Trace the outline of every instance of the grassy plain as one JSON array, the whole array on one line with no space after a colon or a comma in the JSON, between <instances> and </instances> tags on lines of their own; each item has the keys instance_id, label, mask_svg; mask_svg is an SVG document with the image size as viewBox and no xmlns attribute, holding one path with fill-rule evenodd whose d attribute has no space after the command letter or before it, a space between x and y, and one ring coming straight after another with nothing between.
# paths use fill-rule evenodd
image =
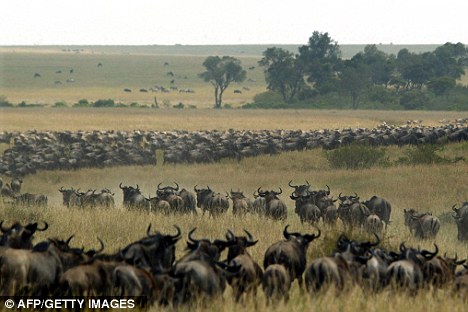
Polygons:
<instances>
[{"instance_id":1,"label":"grassy plain","mask_svg":"<svg viewBox=\"0 0 468 312\"><path fill-rule=\"evenodd\" d=\"M355 171L330 169L321 149L305 152L296 152L246 159L240 162L224 161L218 164L196 165L125 167L71 171L42 172L24 179L24 192L48 194L50 204L46 209L1 207L0 212L1 218L10 222L14 220L47 220L51 226L47 233L38 234L37 240L53 236L67 237L75 233L74 246L97 247L96 236L105 240L107 252L111 252L144 235L147 224L152 223L154 228L164 232L174 232L172 225L176 224L181 227L185 237L177 244L177 257L183 255L186 235L191 228L198 227L195 237L223 238L227 228L241 234L243 228L248 229L260 242L249 251L257 262L262 263L264 251L274 242L282 238L282 230L287 223L296 231L313 232L317 230L307 225L302 225L293 211L293 203L288 197L291 189L286 185L291 178L297 183L308 180L314 188L322 188L327 184L331 186L333 196L357 192L363 199L375 194L385 197L392 203L392 223L384 234L383 245L396 249L401 241L409 245L432 249L432 243L436 242L440 247L441 251L464 258L468 256L467 244L456 241L456 228L450 214L452 204L466 200L468 184L468 168L466 163L424 166L406 166ZM213 220L205 216L168 216L126 211L121 206L122 196L117 184L134 185L138 183L144 194L154 195L158 183L170 184L175 180L184 187L191 188L196 184L207 185L218 192L240 189L250 195L256 188L277 189L281 187L284 191L282 197L290 208L287 222L275 222L249 215L245 218L232 217L231 211L221 218ZM291 291L291 300L286 306L280 305L275 310L349 311L364 310L400 311L405 307L412 307L412 311L462 311L465 303L452 295L450 289L431 292L426 290L414 298L403 293L395 294L387 291L371 296L354 287L336 299L332 292L312 296L304 295L295 284ZM116 209L69 210L61 205L61 194L57 191L61 186L85 189L107 187L114 191L117 204ZM423 211L430 211L442 220L441 230L435 241L416 241L403 224L403 208L414 208ZM244 305L233 304L229 286L224 295L225 300L215 301L209 311L265 310L265 302L261 290L256 303L252 299ZM331 253L331 243L343 228L339 223L335 229L321 225L323 237L312 243L308 252L308 260ZM448 146L446 152L451 155L467 155L467 143ZM402 151L395 148L388 152L394 157L401 155ZM388 300L396 303L388 306ZM354 233L362 237L363 233Z\"/></svg>"},{"instance_id":2,"label":"grassy plain","mask_svg":"<svg viewBox=\"0 0 468 312\"><path fill-rule=\"evenodd\" d=\"M65 102L69 107L83 98L93 102L99 99L108 99L127 104L134 102L141 104L150 105L157 101L160 106L171 106L180 103L187 105L194 105L200 108L213 106L213 87L198 77L203 70L202 64L207 55L229 55L239 58L244 68L254 68L247 71L247 78L243 83L231 85L224 94L224 103L236 107L252 101L254 95L267 90L262 69L257 63L262 58L262 52L271 46L263 45L202 46L190 46L176 45L174 46L77 46L70 47L56 46L20 47L22 46L0 47L0 96L6 96L11 103L18 103L23 101L27 103L53 105L57 102ZM411 51L420 52L433 50L438 45L378 45L379 49L395 54L402 48L407 48ZM172 91L168 93L152 92L139 92L140 88L149 89L156 86L162 86L168 89L172 86L181 89L192 89L196 93L183 93ZM363 50L364 45L342 45L343 58L348 58ZM296 53L299 45L279 46ZM242 94L232 92L236 89L242 90ZM125 87L131 89L131 93L124 92ZM34 73L39 73L41 77L34 78ZM97 63L102 63L102 67L97 67ZM168 76L171 71L175 76Z\"/></svg>"}]
</instances>

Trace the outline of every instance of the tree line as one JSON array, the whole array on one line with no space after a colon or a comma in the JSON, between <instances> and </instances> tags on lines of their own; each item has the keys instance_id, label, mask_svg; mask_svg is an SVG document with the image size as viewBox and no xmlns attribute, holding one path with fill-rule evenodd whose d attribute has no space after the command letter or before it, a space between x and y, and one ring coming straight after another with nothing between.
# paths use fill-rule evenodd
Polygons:
<instances>
[{"instance_id":1,"label":"tree line","mask_svg":"<svg viewBox=\"0 0 468 312\"><path fill-rule=\"evenodd\" d=\"M379 50L376 44L368 45L360 52L349 59L342 59L340 45L327 34L314 31L307 44L299 47L297 54L279 47L271 47L264 51L259 64L263 68L268 91L255 97L253 102L244 107L317 107L350 108L427 109L468 109L468 87L456 83L465 73L465 68L468 64L468 50L463 43L446 43L429 52L415 53L403 48L395 55ZM246 73L238 59L231 57L208 56L203 65L207 70L199 75L206 81L212 83L215 89L215 108L222 108L222 95L231 82L242 82L246 77Z\"/></svg>"}]
</instances>

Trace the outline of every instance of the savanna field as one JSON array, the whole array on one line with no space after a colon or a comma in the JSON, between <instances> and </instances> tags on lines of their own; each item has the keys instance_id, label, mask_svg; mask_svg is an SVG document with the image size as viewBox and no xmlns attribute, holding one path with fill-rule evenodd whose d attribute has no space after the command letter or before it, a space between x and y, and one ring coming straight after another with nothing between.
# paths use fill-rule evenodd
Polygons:
<instances>
[{"instance_id":1,"label":"savanna field","mask_svg":"<svg viewBox=\"0 0 468 312\"><path fill-rule=\"evenodd\" d=\"M154 230L174 234L174 224L182 229L182 239L176 244L176 258L185 255L187 233L196 226L195 238L224 239L228 229L240 236L247 229L259 242L248 251L261 266L266 249L275 242L283 239L283 228L289 224L291 232L316 233L317 228L301 223L294 211L294 203L289 197L292 191L288 184L291 179L298 185L309 181L313 189L324 189L328 184L335 199L340 193L349 195L357 193L363 201L377 194L392 203L391 223L382 235L382 246L397 251L400 244L433 250L436 242L442 254L468 259L468 244L457 240L457 228L452 216L451 206L468 201L468 165L466 161L440 164L379 166L360 170L333 169L329 164L324 149L301 151L233 160L222 160L218 163L163 165L159 155L157 164L149 166L133 166L63 171L42 171L23 178L22 192L48 195L48 206L44 208L19 208L0 202L0 219L9 224L16 220L26 222L44 220L50 224L47 232L36 232L35 243L50 237L68 238L73 233L72 247L99 248L98 237L105 243L105 252L112 253L145 235L149 223ZM210 110L212 93L209 85L194 79L203 68L183 55L141 55L132 59L132 55L124 55L102 50L80 54L79 63L73 63L78 54L50 52L54 57L44 51L38 54L10 50L2 52L2 65L9 74L0 77L0 94L15 102L24 100L30 103L49 103L64 101L70 104L81 99L111 98L128 103L135 101L150 105L156 96L159 103L176 104L180 102L196 105L199 109L177 110L160 105L161 109L113 108L0 108L0 131L51 130L55 131L100 130L205 130L318 129L373 128L382 123L402 125L408 120L422 120L423 125L436 126L441 121L468 117L462 112L307 110ZM248 311L253 310L306 311L465 311L467 302L454 294L450 286L439 289L423 289L413 296L404 292L394 292L388 289L371 294L352 284L339 295L332 290L312 295L302 292L295 281L290 292L290 302L268 306L260 286L256 298L250 298L242 303L235 303L229 284L223 296L208 305L193 308L202 311ZM198 215L165 215L126 210L122 205L123 197L118 185L138 185L145 196L155 196L157 184L170 185L174 182L192 191L195 185L208 186L222 194L231 190L242 190L250 199L257 188L283 190L280 197L288 207L287 221L275 221L249 214L244 217L234 217L230 206L227 213L216 219ZM116 208L70 209L62 205L62 196L59 190L62 186L83 190L108 188L115 193ZM404 224L403 209L409 208L431 213L442 221L440 231L434 240L416 240ZM250 101L253 95L265 90L262 71L257 67L247 73L251 80L227 90L225 101L236 106ZM336 238L345 230L340 220L334 228L318 223L323 236L309 244L307 260L330 255L335 247ZM154 85L170 86L169 71L173 71L179 88L194 88L195 94L168 93L140 93L135 90ZM468 157L468 142L446 144L439 153L447 158ZM408 147L388 146L385 151L392 163L404 155ZM238 52L245 67L255 66L259 55L251 51ZM372 236L360 231L347 234L352 238L373 240ZM235 96L231 90L244 87L250 90ZM64 82L70 75L69 68L74 68L73 84ZM0 153L9 148L8 144L0 143ZM202 50L197 60L200 65L204 58ZM127 60L124 66L118 66L123 56ZM122 93L123 88L132 88L132 93ZM153 306L149 311L158 311L164 308ZM41 80L32 76L40 70ZM142 74L125 76L128 71ZM96 66L99 61L103 63L102 68ZM225 251L220 259L227 258ZM190 309L179 306L178 310Z\"/></svg>"}]
</instances>

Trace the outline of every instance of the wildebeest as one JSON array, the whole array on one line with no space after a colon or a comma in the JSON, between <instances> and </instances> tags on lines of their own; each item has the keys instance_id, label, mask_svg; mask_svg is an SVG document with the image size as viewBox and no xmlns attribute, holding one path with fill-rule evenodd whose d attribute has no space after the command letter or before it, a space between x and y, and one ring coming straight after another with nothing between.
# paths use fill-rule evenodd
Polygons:
<instances>
[{"instance_id":1,"label":"wildebeest","mask_svg":"<svg viewBox=\"0 0 468 312\"><path fill-rule=\"evenodd\" d=\"M364 223L364 229L369 233L374 233L379 234L382 232L383 228L383 223L379 216L375 214L370 214L366 219Z\"/></svg>"},{"instance_id":2,"label":"wildebeest","mask_svg":"<svg viewBox=\"0 0 468 312\"><path fill-rule=\"evenodd\" d=\"M252 208L253 212L254 213L261 216L265 215L266 211L266 199L263 197L259 196L257 192L255 190L254 194L253 192L254 200L252 204Z\"/></svg>"},{"instance_id":3,"label":"wildebeest","mask_svg":"<svg viewBox=\"0 0 468 312\"><path fill-rule=\"evenodd\" d=\"M75 190L73 187L69 189L64 189L63 186L58 191L62 193L63 201L63 205L67 206L68 207L77 207L81 205L80 202L80 197L76 193L80 191L79 190Z\"/></svg>"},{"instance_id":4,"label":"wildebeest","mask_svg":"<svg viewBox=\"0 0 468 312\"><path fill-rule=\"evenodd\" d=\"M198 189L196 184L193 188L197 195L197 207L201 208L204 214L207 210L210 214L210 216L215 217L222 213L226 212L229 207L229 202L227 198L218 193L215 193L208 185L206 189Z\"/></svg>"},{"instance_id":5,"label":"wildebeest","mask_svg":"<svg viewBox=\"0 0 468 312\"><path fill-rule=\"evenodd\" d=\"M303 195L299 196L294 196L294 193L289 197L296 202L295 212L299 217L302 223L307 222L311 224L315 224L319 222L322 213L320 210L313 202L312 194Z\"/></svg>"},{"instance_id":6,"label":"wildebeest","mask_svg":"<svg viewBox=\"0 0 468 312\"><path fill-rule=\"evenodd\" d=\"M23 180L18 178L13 178L10 184L12 190L14 194L19 194L21 190L21 185L22 187Z\"/></svg>"},{"instance_id":7,"label":"wildebeest","mask_svg":"<svg viewBox=\"0 0 468 312\"><path fill-rule=\"evenodd\" d=\"M191 192L184 188L183 188L177 193L176 194L182 198L184 205L183 211L187 213L190 213L197 214L196 207L196 199L195 195Z\"/></svg>"},{"instance_id":8,"label":"wildebeest","mask_svg":"<svg viewBox=\"0 0 468 312\"><path fill-rule=\"evenodd\" d=\"M272 190L268 191L262 191L260 186L257 190L258 195L265 198L265 214L266 216L275 220L287 220L287 208L284 202L277 197L282 193L282 189L280 187L278 193Z\"/></svg>"},{"instance_id":9,"label":"wildebeest","mask_svg":"<svg viewBox=\"0 0 468 312\"><path fill-rule=\"evenodd\" d=\"M387 227L390 222L391 208L391 204L385 199L381 197L376 196L372 196L369 200L363 202L363 204L367 206L370 211L371 212L375 214L379 217L381 221L385 223L385 227Z\"/></svg>"},{"instance_id":10,"label":"wildebeest","mask_svg":"<svg viewBox=\"0 0 468 312\"><path fill-rule=\"evenodd\" d=\"M45 231L49 228L47 222L43 222L44 226L40 228L37 222L27 224L23 226L20 222L15 222L9 227L3 227L3 219L0 223L0 229L2 233L0 240L0 246L18 249L33 249L32 240L34 235L36 231Z\"/></svg>"},{"instance_id":11,"label":"wildebeest","mask_svg":"<svg viewBox=\"0 0 468 312\"><path fill-rule=\"evenodd\" d=\"M290 233L288 230L289 224L284 228L283 235L286 240L277 242L270 246L265 253L263 265L265 270L270 264L283 264L288 271L291 281L298 279L299 285L302 286L302 275L306 266L306 253L309 243L320 237L321 231L319 230L317 234L301 234L297 232Z\"/></svg>"},{"instance_id":12,"label":"wildebeest","mask_svg":"<svg viewBox=\"0 0 468 312\"><path fill-rule=\"evenodd\" d=\"M247 248L255 245L259 241L254 241L253 237L247 230L243 230L248 236L235 236L232 232L228 230L226 237L228 241L236 242L236 244L229 247L228 254L226 262L232 266L240 266L239 271L235 274L226 278L234 291L235 300L239 301L244 293L248 295L252 294L255 298L256 294L257 288L261 281L262 273L263 273L259 265L254 261L249 253L248 254Z\"/></svg>"},{"instance_id":13,"label":"wildebeest","mask_svg":"<svg viewBox=\"0 0 468 312\"><path fill-rule=\"evenodd\" d=\"M169 186L161 187L161 183L158 184L157 189L157 196L162 199L166 201L170 204L172 213L183 213L187 212L185 208L185 204L183 198L176 193L179 191L179 186L175 181L176 187Z\"/></svg>"},{"instance_id":14,"label":"wildebeest","mask_svg":"<svg viewBox=\"0 0 468 312\"><path fill-rule=\"evenodd\" d=\"M413 248L407 248L402 242L400 245L400 251L399 260L392 262L387 269L387 274L388 282L391 286L402 289L403 288L407 289L413 292L422 287L424 279L423 270L424 262L429 261L437 255L438 251L437 245L435 245L435 252L430 252L426 250L420 251Z\"/></svg>"},{"instance_id":15,"label":"wildebeest","mask_svg":"<svg viewBox=\"0 0 468 312\"><path fill-rule=\"evenodd\" d=\"M231 189L230 196L229 196L233 203L233 207L232 211L234 215L238 215L243 216L247 213L252 212L252 204L249 198L246 197L241 191L235 192Z\"/></svg>"},{"instance_id":16,"label":"wildebeest","mask_svg":"<svg viewBox=\"0 0 468 312\"><path fill-rule=\"evenodd\" d=\"M47 206L48 199L47 196L41 194L37 194L25 193L24 194L18 195L14 195L14 204L17 206L30 207L32 206L43 207Z\"/></svg>"},{"instance_id":17,"label":"wildebeest","mask_svg":"<svg viewBox=\"0 0 468 312\"><path fill-rule=\"evenodd\" d=\"M132 90L128 88L124 88L123 91L129 93L133 92L132 91Z\"/></svg>"},{"instance_id":18,"label":"wildebeest","mask_svg":"<svg viewBox=\"0 0 468 312\"><path fill-rule=\"evenodd\" d=\"M289 291L291 287L292 282L289 274L287 269L281 264L270 264L265 270L262 277L262 288L264 293L267 300L267 304L270 304L272 302L277 302L282 299L287 303L289 299Z\"/></svg>"},{"instance_id":19,"label":"wildebeest","mask_svg":"<svg viewBox=\"0 0 468 312\"><path fill-rule=\"evenodd\" d=\"M418 238L423 239L435 238L440 228L440 221L437 217L433 217L431 213L419 213L413 209L404 209L404 218L405 224L413 235Z\"/></svg>"},{"instance_id":20,"label":"wildebeest","mask_svg":"<svg viewBox=\"0 0 468 312\"><path fill-rule=\"evenodd\" d=\"M468 240L468 202L464 202L462 206L460 208L456 208L456 205L453 206L452 209L454 212L453 217L456 223L458 231L457 238L458 240L463 241Z\"/></svg>"},{"instance_id":21,"label":"wildebeest","mask_svg":"<svg viewBox=\"0 0 468 312\"><path fill-rule=\"evenodd\" d=\"M121 188L123 192L123 203L125 207L130 208L137 208L146 210L150 210L150 205L149 200L144 197L141 193L138 185L137 183L136 188L135 188L131 186L122 186L121 182L118 187Z\"/></svg>"},{"instance_id":22,"label":"wildebeest","mask_svg":"<svg viewBox=\"0 0 468 312\"><path fill-rule=\"evenodd\" d=\"M350 274L350 270L348 264L341 254L338 253L333 256L316 258L312 260L312 261L305 271L305 282L307 291L311 293L316 292L330 285L334 285L337 290L342 290L344 287L346 279Z\"/></svg>"},{"instance_id":23,"label":"wildebeest","mask_svg":"<svg viewBox=\"0 0 468 312\"><path fill-rule=\"evenodd\" d=\"M339 217L343 222L348 227L352 228L363 225L366 219L370 214L369 208L363 204L359 202L359 198L356 193L354 196L341 196L341 192L338 197L341 201L338 208L338 213Z\"/></svg>"}]
</instances>

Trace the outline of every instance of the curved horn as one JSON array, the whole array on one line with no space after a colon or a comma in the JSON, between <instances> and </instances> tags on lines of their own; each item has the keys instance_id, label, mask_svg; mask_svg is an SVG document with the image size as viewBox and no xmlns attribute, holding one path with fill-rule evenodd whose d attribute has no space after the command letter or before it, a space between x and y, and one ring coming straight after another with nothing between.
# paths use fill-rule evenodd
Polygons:
<instances>
[{"instance_id":1,"label":"curved horn","mask_svg":"<svg viewBox=\"0 0 468 312\"><path fill-rule=\"evenodd\" d=\"M188 239L193 243L199 243L199 240L194 239L192 236L193 232L197 229L196 227L192 229L188 234Z\"/></svg>"},{"instance_id":2,"label":"curved horn","mask_svg":"<svg viewBox=\"0 0 468 312\"><path fill-rule=\"evenodd\" d=\"M280 186L279 188L280 192L277 192L276 195L278 195L282 194L282 190Z\"/></svg>"},{"instance_id":3,"label":"curved horn","mask_svg":"<svg viewBox=\"0 0 468 312\"><path fill-rule=\"evenodd\" d=\"M105 247L105 246L102 240L98 237L99 238L97 238L100 244L100 249L95 251L95 253L99 253L103 251Z\"/></svg>"},{"instance_id":4,"label":"curved horn","mask_svg":"<svg viewBox=\"0 0 468 312\"><path fill-rule=\"evenodd\" d=\"M340 192L338 197L342 202L345 198L345 196L343 197L340 195L343 193Z\"/></svg>"},{"instance_id":5,"label":"curved horn","mask_svg":"<svg viewBox=\"0 0 468 312\"><path fill-rule=\"evenodd\" d=\"M62 185L61 188L60 187L59 192L63 192L62 193L66 191L62 188L64 187Z\"/></svg>"},{"instance_id":6,"label":"curved horn","mask_svg":"<svg viewBox=\"0 0 468 312\"><path fill-rule=\"evenodd\" d=\"M452 210L457 213L458 213L458 209L456 208L456 204L452 206Z\"/></svg>"},{"instance_id":7,"label":"curved horn","mask_svg":"<svg viewBox=\"0 0 468 312\"><path fill-rule=\"evenodd\" d=\"M287 230L289 226L289 224L287 225L286 226L283 231L283 236L287 239L291 238L290 237L290 234Z\"/></svg>"},{"instance_id":8,"label":"curved horn","mask_svg":"<svg viewBox=\"0 0 468 312\"><path fill-rule=\"evenodd\" d=\"M299 199L300 197L301 196L296 196L294 191L290 196L291 199L295 201Z\"/></svg>"},{"instance_id":9,"label":"curved horn","mask_svg":"<svg viewBox=\"0 0 468 312\"><path fill-rule=\"evenodd\" d=\"M122 182L120 182L119 187L120 189L124 189L122 186Z\"/></svg>"},{"instance_id":10,"label":"curved horn","mask_svg":"<svg viewBox=\"0 0 468 312\"><path fill-rule=\"evenodd\" d=\"M259 195L260 196L264 196L265 194L265 192L261 192L261 188L260 186L257 190L257 192Z\"/></svg>"},{"instance_id":11,"label":"curved horn","mask_svg":"<svg viewBox=\"0 0 468 312\"><path fill-rule=\"evenodd\" d=\"M140 190L139 186L140 185L136 184L137 188L135 189Z\"/></svg>"},{"instance_id":12,"label":"curved horn","mask_svg":"<svg viewBox=\"0 0 468 312\"><path fill-rule=\"evenodd\" d=\"M66 244L69 245L70 242L74 236L74 234L72 235L66 240Z\"/></svg>"},{"instance_id":13,"label":"curved horn","mask_svg":"<svg viewBox=\"0 0 468 312\"><path fill-rule=\"evenodd\" d=\"M160 188L160 185L163 183L159 183L157 187L158 190L162 190L162 188Z\"/></svg>"},{"instance_id":14,"label":"curved horn","mask_svg":"<svg viewBox=\"0 0 468 312\"><path fill-rule=\"evenodd\" d=\"M42 229L38 227L36 230L39 231L46 231L48 228L48 223L44 221L41 221L44 223L44 227Z\"/></svg>"},{"instance_id":15,"label":"curved horn","mask_svg":"<svg viewBox=\"0 0 468 312\"><path fill-rule=\"evenodd\" d=\"M289 181L288 185L293 188L297 189L299 187L291 184L292 180L290 181Z\"/></svg>"},{"instance_id":16,"label":"curved horn","mask_svg":"<svg viewBox=\"0 0 468 312\"><path fill-rule=\"evenodd\" d=\"M355 191L355 195L351 197L353 198L357 198L358 196L358 195Z\"/></svg>"},{"instance_id":17,"label":"curved horn","mask_svg":"<svg viewBox=\"0 0 468 312\"><path fill-rule=\"evenodd\" d=\"M148 227L147 226L147 230L146 233L149 238L151 235L151 230L152 224L150 223Z\"/></svg>"},{"instance_id":18,"label":"curved horn","mask_svg":"<svg viewBox=\"0 0 468 312\"><path fill-rule=\"evenodd\" d=\"M172 225L176 228L177 232L176 235L171 236L172 239L174 240L179 238L181 234L181 229L176 225Z\"/></svg>"},{"instance_id":19,"label":"curved horn","mask_svg":"<svg viewBox=\"0 0 468 312\"><path fill-rule=\"evenodd\" d=\"M306 179L307 186L310 186L310 184Z\"/></svg>"},{"instance_id":20,"label":"curved horn","mask_svg":"<svg viewBox=\"0 0 468 312\"><path fill-rule=\"evenodd\" d=\"M326 184L327 189L328 189L326 193L328 195L330 195L330 187L327 185Z\"/></svg>"},{"instance_id":21,"label":"curved horn","mask_svg":"<svg viewBox=\"0 0 468 312\"><path fill-rule=\"evenodd\" d=\"M228 241L233 241L235 240L235 236L233 232L232 231L228 229L226 234L225 236Z\"/></svg>"},{"instance_id":22,"label":"curved horn","mask_svg":"<svg viewBox=\"0 0 468 312\"><path fill-rule=\"evenodd\" d=\"M432 252L425 250L422 251L421 254L422 255L427 259L431 259L435 257L437 254L439 250L437 244L434 243L435 249L435 250L436 251Z\"/></svg>"},{"instance_id":23,"label":"curved horn","mask_svg":"<svg viewBox=\"0 0 468 312\"><path fill-rule=\"evenodd\" d=\"M197 192L200 190L198 188L197 190L197 185L194 186L194 191Z\"/></svg>"},{"instance_id":24,"label":"curved horn","mask_svg":"<svg viewBox=\"0 0 468 312\"><path fill-rule=\"evenodd\" d=\"M251 242L254 241L253 237L251 233L245 229L243 229L246 234L247 234L248 240L249 241Z\"/></svg>"},{"instance_id":25,"label":"curved horn","mask_svg":"<svg viewBox=\"0 0 468 312\"><path fill-rule=\"evenodd\" d=\"M174 182L176 186L177 187L173 190L178 191L179 189L179 185L175 182Z\"/></svg>"}]
</instances>

